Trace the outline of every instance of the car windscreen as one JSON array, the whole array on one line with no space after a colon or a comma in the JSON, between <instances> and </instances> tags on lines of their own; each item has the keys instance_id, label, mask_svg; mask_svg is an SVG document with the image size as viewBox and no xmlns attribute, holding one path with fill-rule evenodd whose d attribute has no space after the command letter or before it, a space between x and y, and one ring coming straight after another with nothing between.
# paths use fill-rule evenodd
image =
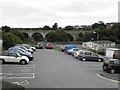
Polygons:
<instances>
[{"instance_id":1,"label":"car windscreen","mask_svg":"<svg viewBox=\"0 0 120 90\"><path fill-rule=\"evenodd\" d=\"M18 57L21 57L22 55L18 53L16 53Z\"/></svg>"}]
</instances>

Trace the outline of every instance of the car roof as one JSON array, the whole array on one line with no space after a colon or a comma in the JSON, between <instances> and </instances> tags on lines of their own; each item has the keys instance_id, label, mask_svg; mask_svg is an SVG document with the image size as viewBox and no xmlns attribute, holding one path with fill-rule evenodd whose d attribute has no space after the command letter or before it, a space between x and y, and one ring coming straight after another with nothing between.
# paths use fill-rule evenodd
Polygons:
<instances>
[{"instance_id":1,"label":"car roof","mask_svg":"<svg viewBox=\"0 0 120 90\"><path fill-rule=\"evenodd\" d=\"M80 51L85 52L92 52L84 49L83 51L83 49Z\"/></svg>"},{"instance_id":2,"label":"car roof","mask_svg":"<svg viewBox=\"0 0 120 90\"><path fill-rule=\"evenodd\" d=\"M73 48L76 48L76 46L70 45L68 46L64 47L69 49Z\"/></svg>"},{"instance_id":3,"label":"car roof","mask_svg":"<svg viewBox=\"0 0 120 90\"><path fill-rule=\"evenodd\" d=\"M78 48L71 48L71 50L74 49L80 49Z\"/></svg>"},{"instance_id":4,"label":"car roof","mask_svg":"<svg viewBox=\"0 0 120 90\"><path fill-rule=\"evenodd\" d=\"M107 60L114 61L118 61L119 60L120 61L119 59L109 59Z\"/></svg>"}]
</instances>

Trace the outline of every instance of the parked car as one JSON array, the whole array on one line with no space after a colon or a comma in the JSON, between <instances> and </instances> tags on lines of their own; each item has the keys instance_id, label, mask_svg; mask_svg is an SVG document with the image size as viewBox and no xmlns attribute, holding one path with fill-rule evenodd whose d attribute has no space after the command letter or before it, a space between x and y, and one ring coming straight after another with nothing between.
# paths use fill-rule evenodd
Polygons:
<instances>
[{"instance_id":1,"label":"parked car","mask_svg":"<svg viewBox=\"0 0 120 90\"><path fill-rule=\"evenodd\" d=\"M65 46L62 46L61 48L61 52L64 52L65 50Z\"/></svg>"},{"instance_id":2,"label":"parked car","mask_svg":"<svg viewBox=\"0 0 120 90\"><path fill-rule=\"evenodd\" d=\"M13 49L19 49L24 51L25 53L26 51L31 53L32 55L33 51L34 50L31 51L27 49L24 47L17 45L19 46L14 46L9 48L8 50Z\"/></svg>"},{"instance_id":3,"label":"parked car","mask_svg":"<svg viewBox=\"0 0 120 90\"><path fill-rule=\"evenodd\" d=\"M68 49L66 52L67 54L72 55L74 55L72 54L80 49L76 48L71 48L73 49Z\"/></svg>"},{"instance_id":4,"label":"parked car","mask_svg":"<svg viewBox=\"0 0 120 90\"><path fill-rule=\"evenodd\" d=\"M19 47L23 49L32 53L33 53L33 50L30 48L28 48L22 45L16 45Z\"/></svg>"},{"instance_id":5,"label":"parked car","mask_svg":"<svg viewBox=\"0 0 120 90\"><path fill-rule=\"evenodd\" d=\"M54 48L53 44L49 43L46 43L45 46L46 49L53 49Z\"/></svg>"},{"instance_id":6,"label":"parked car","mask_svg":"<svg viewBox=\"0 0 120 90\"><path fill-rule=\"evenodd\" d=\"M28 51L21 48L17 46L12 47L8 48L8 50L19 50L26 53L30 53L30 54L32 53Z\"/></svg>"},{"instance_id":7,"label":"parked car","mask_svg":"<svg viewBox=\"0 0 120 90\"><path fill-rule=\"evenodd\" d=\"M20 55L19 53L15 52L5 52L0 55L0 59L2 63L9 62L20 63L22 65L28 64L29 62L29 61L28 57Z\"/></svg>"},{"instance_id":8,"label":"parked car","mask_svg":"<svg viewBox=\"0 0 120 90\"><path fill-rule=\"evenodd\" d=\"M73 55L74 57L74 53L79 51L81 49L78 48L74 50L71 52L72 57Z\"/></svg>"},{"instance_id":9,"label":"parked car","mask_svg":"<svg viewBox=\"0 0 120 90\"><path fill-rule=\"evenodd\" d=\"M22 51L20 50L14 49L10 49L12 50L7 50L7 52L17 52L22 55L25 56L27 56L31 62L33 59L33 55L31 53Z\"/></svg>"},{"instance_id":10,"label":"parked car","mask_svg":"<svg viewBox=\"0 0 120 90\"><path fill-rule=\"evenodd\" d=\"M118 59L108 59L104 60L102 67L104 71L109 72L112 74L116 73L120 73L120 60Z\"/></svg>"},{"instance_id":11,"label":"parked car","mask_svg":"<svg viewBox=\"0 0 120 90\"><path fill-rule=\"evenodd\" d=\"M64 52L68 52L66 51L73 48L78 48L76 46L72 45L66 45L64 49Z\"/></svg>"},{"instance_id":12,"label":"parked car","mask_svg":"<svg viewBox=\"0 0 120 90\"><path fill-rule=\"evenodd\" d=\"M79 53L83 50L79 50L74 52L73 53L73 57L78 58Z\"/></svg>"},{"instance_id":13,"label":"parked car","mask_svg":"<svg viewBox=\"0 0 120 90\"><path fill-rule=\"evenodd\" d=\"M33 50L34 52L36 49L36 48L28 44L22 44L22 45L27 47Z\"/></svg>"},{"instance_id":14,"label":"parked car","mask_svg":"<svg viewBox=\"0 0 120 90\"><path fill-rule=\"evenodd\" d=\"M39 49L43 49L43 44L41 43L37 43L36 48Z\"/></svg>"},{"instance_id":15,"label":"parked car","mask_svg":"<svg viewBox=\"0 0 120 90\"><path fill-rule=\"evenodd\" d=\"M84 61L99 61L100 62L104 60L103 57L95 53L90 51L86 51L85 49L85 51L84 50L80 51L80 52L78 56L78 59Z\"/></svg>"}]
</instances>

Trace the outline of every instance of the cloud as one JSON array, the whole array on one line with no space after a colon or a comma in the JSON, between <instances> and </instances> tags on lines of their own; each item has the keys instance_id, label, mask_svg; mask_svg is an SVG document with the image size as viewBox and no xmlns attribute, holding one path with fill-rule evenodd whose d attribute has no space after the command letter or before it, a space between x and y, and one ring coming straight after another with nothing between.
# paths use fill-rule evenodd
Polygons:
<instances>
[{"instance_id":1,"label":"cloud","mask_svg":"<svg viewBox=\"0 0 120 90\"><path fill-rule=\"evenodd\" d=\"M71 25L92 24L95 22L99 22L97 21L102 20L106 22L112 22L112 21L116 22L117 20L117 8L118 0L0 0L0 9L1 15L0 13L0 18L2 21L1 25L8 25L14 27L38 27L46 25L50 25L50 26L56 22L59 24L57 25L63 26L73 24Z\"/></svg>"}]
</instances>

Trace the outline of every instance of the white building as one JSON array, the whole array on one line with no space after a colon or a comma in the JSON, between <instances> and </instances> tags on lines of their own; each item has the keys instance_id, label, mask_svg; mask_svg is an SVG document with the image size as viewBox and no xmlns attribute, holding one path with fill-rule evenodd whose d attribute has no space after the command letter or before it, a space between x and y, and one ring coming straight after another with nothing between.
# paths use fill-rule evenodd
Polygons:
<instances>
[{"instance_id":1,"label":"white building","mask_svg":"<svg viewBox=\"0 0 120 90\"><path fill-rule=\"evenodd\" d=\"M106 48L106 55L105 53L106 57L111 58L120 58L120 49L116 48Z\"/></svg>"},{"instance_id":2,"label":"white building","mask_svg":"<svg viewBox=\"0 0 120 90\"><path fill-rule=\"evenodd\" d=\"M110 41L106 40L102 40L98 41L93 41L85 42L81 45L85 48L97 50L105 50L107 48L115 47L115 42Z\"/></svg>"}]
</instances>

